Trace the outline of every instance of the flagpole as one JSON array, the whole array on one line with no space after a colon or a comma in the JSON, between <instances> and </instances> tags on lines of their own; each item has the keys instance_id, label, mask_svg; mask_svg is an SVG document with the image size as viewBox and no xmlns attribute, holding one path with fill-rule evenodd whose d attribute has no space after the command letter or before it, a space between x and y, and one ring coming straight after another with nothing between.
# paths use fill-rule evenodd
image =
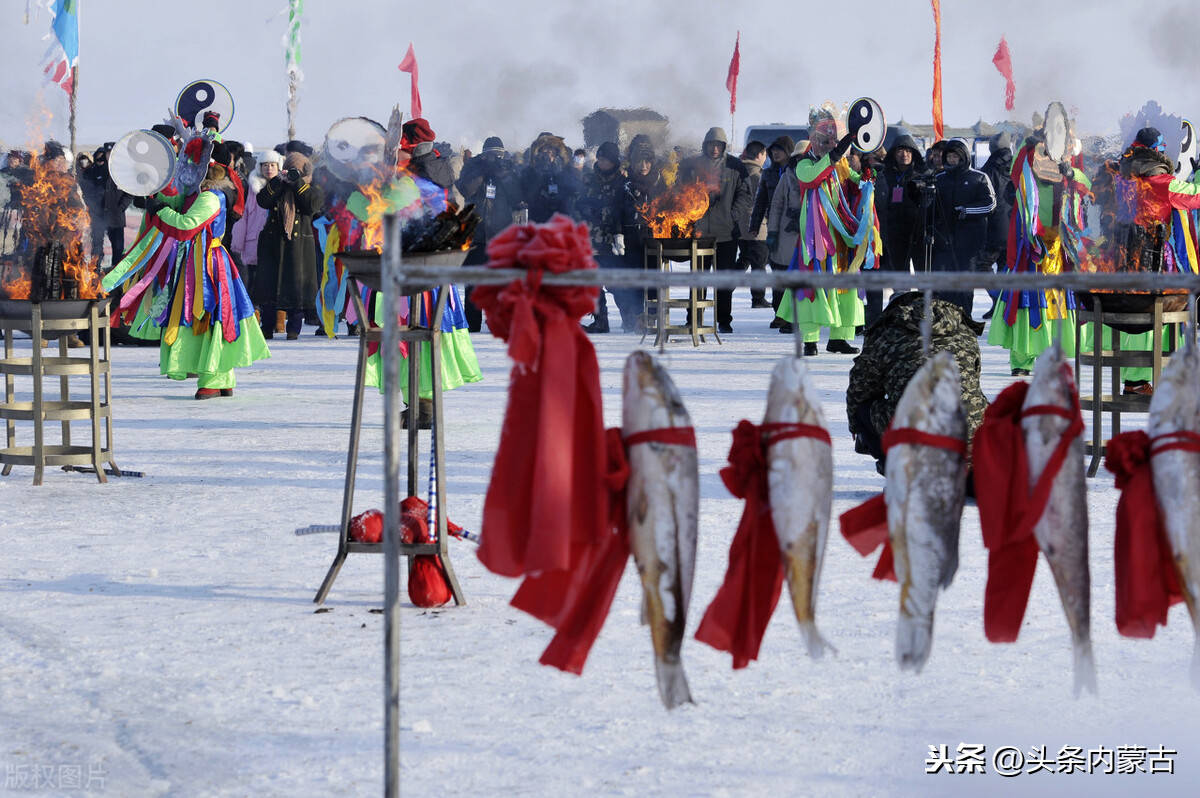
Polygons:
<instances>
[{"instance_id":1,"label":"flagpole","mask_svg":"<svg viewBox=\"0 0 1200 798\"><path fill-rule=\"evenodd\" d=\"M71 78L72 84L69 96L69 145L72 159L76 156L76 103L78 84L78 65L71 67Z\"/></svg>"}]
</instances>

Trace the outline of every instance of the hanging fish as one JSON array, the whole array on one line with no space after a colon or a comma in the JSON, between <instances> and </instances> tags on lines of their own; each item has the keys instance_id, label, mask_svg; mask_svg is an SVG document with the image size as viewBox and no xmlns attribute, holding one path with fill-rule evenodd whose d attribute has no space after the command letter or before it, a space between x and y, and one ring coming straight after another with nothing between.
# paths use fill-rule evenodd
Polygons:
<instances>
[{"instance_id":1,"label":"hanging fish","mask_svg":"<svg viewBox=\"0 0 1200 798\"><path fill-rule=\"evenodd\" d=\"M812 385L802 359L789 355L779 361L772 373L764 424L771 516L782 554L786 578L795 613L808 654L815 658L832 648L819 634L815 621L816 598L831 514L833 465L832 452L820 399Z\"/></svg>"},{"instance_id":2,"label":"hanging fish","mask_svg":"<svg viewBox=\"0 0 1200 798\"><path fill-rule=\"evenodd\" d=\"M1021 426L1027 456L1029 489L1034 491L1046 468L1056 469L1044 509L1032 531L1039 547L1045 556L1053 575L1072 635L1074 662L1074 692L1077 697L1083 688L1094 694L1097 690L1095 666L1090 637L1090 575L1088 559L1088 525L1087 494L1082 435L1083 428L1071 366L1064 360L1062 347L1056 343L1037 358L1022 410Z\"/></svg>"},{"instance_id":3,"label":"hanging fish","mask_svg":"<svg viewBox=\"0 0 1200 798\"><path fill-rule=\"evenodd\" d=\"M680 656L694 574L699 508L699 477L694 431L677 389L664 368L643 350L629 355L624 370L623 407L623 434L628 457L627 512L630 543L644 591L642 621L650 625L660 697L668 709L692 700ZM677 441L664 442L663 430L677 430Z\"/></svg>"},{"instance_id":4,"label":"hanging fish","mask_svg":"<svg viewBox=\"0 0 1200 798\"><path fill-rule=\"evenodd\" d=\"M1192 683L1200 690L1200 444L1200 349L1190 342L1183 351L1174 355L1156 383L1150 406L1148 432L1150 439L1154 489L1175 568L1178 586L1188 607L1196 638L1191 670Z\"/></svg>"},{"instance_id":5,"label":"hanging fish","mask_svg":"<svg viewBox=\"0 0 1200 798\"><path fill-rule=\"evenodd\" d=\"M887 453L885 497L889 539L900 589L900 611L895 650L901 668L920 671L930 655L937 590L949 586L957 569L960 522L965 497L966 465L966 418L961 399L961 382L957 364L950 352L940 352L925 362L911 379L896 408L892 424L883 441Z\"/></svg>"}]
</instances>

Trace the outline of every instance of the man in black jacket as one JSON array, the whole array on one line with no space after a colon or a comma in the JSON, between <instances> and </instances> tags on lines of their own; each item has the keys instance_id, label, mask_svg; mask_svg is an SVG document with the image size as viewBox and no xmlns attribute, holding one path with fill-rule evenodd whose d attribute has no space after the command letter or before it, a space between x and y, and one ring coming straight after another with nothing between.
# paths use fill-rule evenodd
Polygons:
<instances>
[{"instance_id":1,"label":"man in black jacket","mask_svg":"<svg viewBox=\"0 0 1200 798\"><path fill-rule=\"evenodd\" d=\"M989 142L991 152L988 159L981 169L991 182L996 200L996 207L989 218L986 244L980 260L985 267L996 263L1002 268L1007 264L1007 240L1012 207L1015 200L1015 190L1011 177L1013 154L1011 147L1011 139L1007 133L1002 132L992 137ZM984 318L991 318L990 309ZM993 292L994 301L999 292Z\"/></svg>"},{"instance_id":2,"label":"man in black jacket","mask_svg":"<svg viewBox=\"0 0 1200 798\"><path fill-rule=\"evenodd\" d=\"M466 204L473 204L481 220L475 231L464 265L481 265L487 262L486 243L512 224L514 212L522 202L521 186L516 172L500 138L493 136L484 141L481 154L465 161L456 185ZM482 324L482 312L470 299L471 286L466 286L464 309L470 332L479 332Z\"/></svg>"},{"instance_id":3,"label":"man in black jacket","mask_svg":"<svg viewBox=\"0 0 1200 798\"><path fill-rule=\"evenodd\" d=\"M757 190L754 194L754 200L750 220L750 230L759 230L767 218L773 195L788 167L788 161L796 145L789 136L783 135L774 140L767 148L768 162L764 165ZM776 263L768 254L768 260L772 271L786 271L787 264ZM783 291L772 291L772 307L777 311ZM784 322L776 317L771 324L772 329ZM772 251L772 247L768 244L768 253Z\"/></svg>"},{"instance_id":4,"label":"man in black jacket","mask_svg":"<svg viewBox=\"0 0 1200 798\"><path fill-rule=\"evenodd\" d=\"M737 158L726 154L727 138L723 129L714 126L704 137L701 154L688 159L680 164L679 179L681 186L700 181L708 188L710 201L708 209L695 226L700 236L713 236L716 240L715 269L720 270L734 270L738 268L737 255L740 232L739 221L748 217L751 210L751 198L744 166ZM716 295L716 312L718 329L722 333L732 333L731 304L732 290L717 290Z\"/></svg>"},{"instance_id":5,"label":"man in black jacket","mask_svg":"<svg viewBox=\"0 0 1200 798\"><path fill-rule=\"evenodd\" d=\"M951 139L946 145L943 155L944 168L935 179L935 193L933 259L932 267L933 271L954 272L980 271L987 267L980 260L987 241L988 219L997 205L992 184L984 173L969 167L969 155L965 142ZM974 291L940 291L935 296L960 305L968 315L972 312Z\"/></svg>"}]
</instances>

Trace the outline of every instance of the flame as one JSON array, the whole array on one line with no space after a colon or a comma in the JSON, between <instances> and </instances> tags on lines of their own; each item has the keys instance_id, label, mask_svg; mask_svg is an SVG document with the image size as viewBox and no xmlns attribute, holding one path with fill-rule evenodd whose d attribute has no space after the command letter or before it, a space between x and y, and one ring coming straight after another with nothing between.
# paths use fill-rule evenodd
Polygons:
<instances>
[{"instance_id":1,"label":"flame","mask_svg":"<svg viewBox=\"0 0 1200 798\"><path fill-rule=\"evenodd\" d=\"M21 270L17 267L15 275L11 274L3 280L0 280L0 293L6 298L16 300L25 300L29 299L31 290L31 281L29 275Z\"/></svg>"},{"instance_id":2,"label":"flame","mask_svg":"<svg viewBox=\"0 0 1200 798\"><path fill-rule=\"evenodd\" d=\"M384 182L381 180L359 187L360 192L367 198L367 206L361 245L363 249L382 252L382 218L389 210L391 205L383 194Z\"/></svg>"},{"instance_id":3,"label":"flame","mask_svg":"<svg viewBox=\"0 0 1200 798\"><path fill-rule=\"evenodd\" d=\"M709 189L702 183L697 182L684 186L676 186L639 208L641 214L654 238L685 238L696 237L695 223L707 213L709 205Z\"/></svg>"},{"instance_id":4,"label":"flame","mask_svg":"<svg viewBox=\"0 0 1200 798\"><path fill-rule=\"evenodd\" d=\"M29 184L21 186L21 220L22 236L28 239L31 252L47 243L59 243L64 246L63 275L78 284L78 298L91 299L101 295L98 259L91 258L85 253L84 242L89 240L90 219L74 177L70 173L58 171L38 157L33 157L33 179ZM32 290L28 263L10 265L9 271L18 271L0 283L0 289L10 299L28 299Z\"/></svg>"},{"instance_id":5,"label":"flame","mask_svg":"<svg viewBox=\"0 0 1200 798\"><path fill-rule=\"evenodd\" d=\"M382 220L385 214L396 213L404 222L424 217L431 219L447 209L447 201L445 191L432 182L416 176L400 164L392 180L378 179L368 184L359 186L359 190L367 200L366 219L363 224L362 248L381 252L383 241Z\"/></svg>"}]
</instances>

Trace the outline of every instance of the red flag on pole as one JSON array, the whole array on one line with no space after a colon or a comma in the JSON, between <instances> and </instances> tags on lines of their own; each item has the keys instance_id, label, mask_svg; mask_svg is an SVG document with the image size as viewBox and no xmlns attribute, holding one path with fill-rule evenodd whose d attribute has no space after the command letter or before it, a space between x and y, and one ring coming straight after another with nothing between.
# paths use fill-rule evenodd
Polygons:
<instances>
[{"instance_id":1,"label":"red flag on pole","mask_svg":"<svg viewBox=\"0 0 1200 798\"><path fill-rule=\"evenodd\" d=\"M422 118L422 108L418 85L418 66L411 41L407 51L398 67L399 71L411 73L411 94L410 119Z\"/></svg>"},{"instance_id":2,"label":"red flag on pole","mask_svg":"<svg viewBox=\"0 0 1200 798\"><path fill-rule=\"evenodd\" d=\"M1006 80L1005 108L1009 111L1013 111L1015 96L1015 86L1013 78L1011 55L1005 38L1002 36L995 54L992 60L997 69Z\"/></svg>"},{"instance_id":3,"label":"red flag on pole","mask_svg":"<svg viewBox=\"0 0 1200 798\"><path fill-rule=\"evenodd\" d=\"M740 30L735 41L735 48L729 65L726 82L726 87L730 94L730 114L735 113L736 106L737 86L737 80L740 69Z\"/></svg>"},{"instance_id":4,"label":"red flag on pole","mask_svg":"<svg viewBox=\"0 0 1200 798\"><path fill-rule=\"evenodd\" d=\"M941 25L940 0L931 0L935 24L935 42L933 64L932 116L935 140L942 140L944 136L942 105L941 51L940 47Z\"/></svg>"}]
</instances>

